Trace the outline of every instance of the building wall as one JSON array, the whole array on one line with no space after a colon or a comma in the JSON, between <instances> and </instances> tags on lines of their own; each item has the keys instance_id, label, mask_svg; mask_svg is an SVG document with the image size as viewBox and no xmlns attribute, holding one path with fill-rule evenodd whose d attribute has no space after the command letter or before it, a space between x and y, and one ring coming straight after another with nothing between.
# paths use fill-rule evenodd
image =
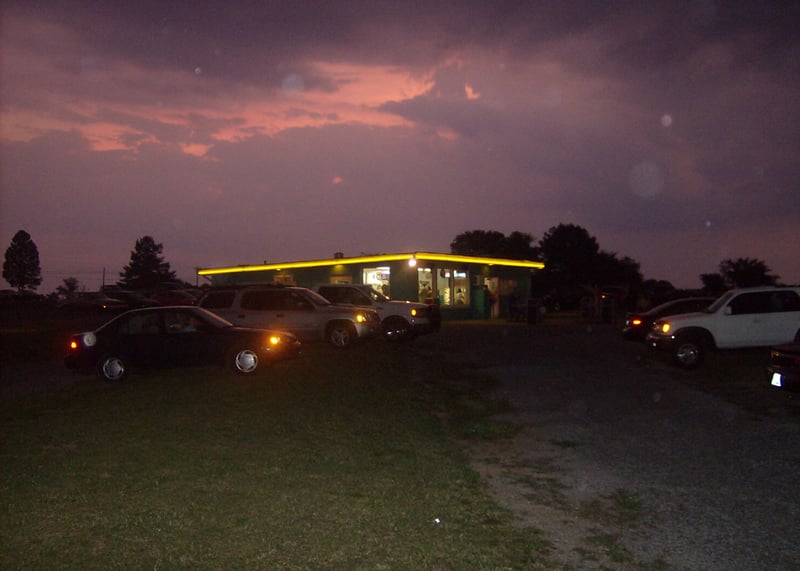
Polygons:
<instances>
[{"instance_id":1,"label":"building wall","mask_svg":"<svg viewBox=\"0 0 800 571\"><path fill-rule=\"evenodd\" d=\"M273 283L281 283L311 288L318 284L338 282L362 284L365 270L379 266L388 268L390 276L389 293L391 298L418 301L420 297L419 268L409 266L407 261L391 261L378 264L346 264L292 269L284 271L270 270L211 275L212 286ZM493 290L494 303L491 309L491 318L508 318L510 310L509 299L514 299L520 305L525 304L530 296L531 269L473 264L452 268L453 264L443 263L426 263L425 267L430 268L435 276L435 282L448 279L439 273L453 269L465 273L469 291L462 304L453 303L441 305L442 318L446 320L467 319L484 319L488 317L485 302L484 284L489 283ZM456 292L448 291L452 302ZM441 297L436 295L432 296L435 301L440 301Z\"/></svg>"}]
</instances>

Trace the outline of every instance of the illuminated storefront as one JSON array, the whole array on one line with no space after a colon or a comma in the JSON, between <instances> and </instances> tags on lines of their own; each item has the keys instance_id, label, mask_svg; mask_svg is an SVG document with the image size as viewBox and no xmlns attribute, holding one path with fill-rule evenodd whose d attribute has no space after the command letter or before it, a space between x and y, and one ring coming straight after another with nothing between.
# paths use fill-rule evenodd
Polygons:
<instances>
[{"instance_id":1,"label":"illuminated storefront","mask_svg":"<svg viewBox=\"0 0 800 571\"><path fill-rule=\"evenodd\" d=\"M531 272L545 267L541 262L423 252L362 256L349 258L339 255L331 259L274 263L257 265L199 269L198 274L215 286L266 283L278 283L311 287L324 283L345 283L366 284L393 298L419 301L439 304L444 319L473 319L508 316L513 303L524 304L530 295Z\"/></svg>"}]
</instances>

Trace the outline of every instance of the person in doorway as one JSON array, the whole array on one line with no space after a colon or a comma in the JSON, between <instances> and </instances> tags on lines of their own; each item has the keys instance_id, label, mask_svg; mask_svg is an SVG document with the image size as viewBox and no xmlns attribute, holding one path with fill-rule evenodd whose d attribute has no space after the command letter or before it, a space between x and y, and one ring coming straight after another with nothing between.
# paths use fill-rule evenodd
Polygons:
<instances>
[{"instance_id":1,"label":"person in doorway","mask_svg":"<svg viewBox=\"0 0 800 571\"><path fill-rule=\"evenodd\" d=\"M517 315L518 311L517 300L516 292L512 291L511 292L508 297L507 304L508 302L508 320L513 322L517 320Z\"/></svg>"},{"instance_id":2,"label":"person in doorway","mask_svg":"<svg viewBox=\"0 0 800 571\"><path fill-rule=\"evenodd\" d=\"M493 294L487 284L484 284L483 289L483 297L484 313L484 317L488 319L491 318L491 314L492 308L494 301Z\"/></svg>"}]
</instances>

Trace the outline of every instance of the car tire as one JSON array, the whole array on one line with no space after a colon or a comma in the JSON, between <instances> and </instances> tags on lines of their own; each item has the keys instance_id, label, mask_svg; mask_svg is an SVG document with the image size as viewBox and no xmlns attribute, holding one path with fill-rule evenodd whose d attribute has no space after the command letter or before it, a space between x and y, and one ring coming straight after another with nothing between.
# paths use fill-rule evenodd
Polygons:
<instances>
[{"instance_id":1,"label":"car tire","mask_svg":"<svg viewBox=\"0 0 800 571\"><path fill-rule=\"evenodd\" d=\"M257 352L248 348L243 348L233 352L231 359L232 368L234 372L239 375L246 376L255 374L258 369L259 363L259 358Z\"/></svg>"},{"instance_id":2,"label":"car tire","mask_svg":"<svg viewBox=\"0 0 800 571\"><path fill-rule=\"evenodd\" d=\"M703 343L696 338L692 337L678 337L675 342L673 353L673 359L678 366L684 369L693 369L699 367L702 363L705 357L706 349Z\"/></svg>"},{"instance_id":3,"label":"car tire","mask_svg":"<svg viewBox=\"0 0 800 571\"><path fill-rule=\"evenodd\" d=\"M338 348L345 348L349 347L355 342L357 335L355 328L351 323L342 321L330 323L327 329L327 339L330 344Z\"/></svg>"},{"instance_id":4,"label":"car tire","mask_svg":"<svg viewBox=\"0 0 800 571\"><path fill-rule=\"evenodd\" d=\"M411 328L409 323L405 319L399 318L389 318L383 322L383 332L384 336L387 341L400 342L408 340L411 336Z\"/></svg>"},{"instance_id":5,"label":"car tire","mask_svg":"<svg viewBox=\"0 0 800 571\"><path fill-rule=\"evenodd\" d=\"M99 361L98 372L106 382L119 382L124 380L128 377L129 369L127 358L117 354L109 354Z\"/></svg>"}]
</instances>

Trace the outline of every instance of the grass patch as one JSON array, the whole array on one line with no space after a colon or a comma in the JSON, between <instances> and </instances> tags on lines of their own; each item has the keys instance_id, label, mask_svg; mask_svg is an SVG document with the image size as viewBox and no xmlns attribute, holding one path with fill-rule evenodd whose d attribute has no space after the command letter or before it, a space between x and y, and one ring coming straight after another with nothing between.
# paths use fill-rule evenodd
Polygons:
<instances>
[{"instance_id":1,"label":"grass patch","mask_svg":"<svg viewBox=\"0 0 800 571\"><path fill-rule=\"evenodd\" d=\"M598 533L587 538L587 542L598 548L613 562L617 564L630 564L634 562L634 558L630 550L621 543L616 535L604 533Z\"/></svg>"},{"instance_id":2,"label":"grass patch","mask_svg":"<svg viewBox=\"0 0 800 571\"><path fill-rule=\"evenodd\" d=\"M498 508L456 444L450 441L433 411L442 404L436 391L409 381L407 348L375 342L345 352L313 345L304 359L279 365L257 378L239 378L211 368L164 372L134 377L124 384L104 384L91 378L63 389L0 404L2 444L0 494L0 557L7 568L116 569L120 568L361 569L489 569L548 568L543 556L547 545L535 531L515 528L509 514ZM484 418L497 404L477 407L466 416Z\"/></svg>"},{"instance_id":3,"label":"grass patch","mask_svg":"<svg viewBox=\"0 0 800 571\"><path fill-rule=\"evenodd\" d=\"M561 448L566 449L570 449L579 447L583 445L583 443L577 441L565 440L550 440L550 443Z\"/></svg>"},{"instance_id":4,"label":"grass patch","mask_svg":"<svg viewBox=\"0 0 800 571\"><path fill-rule=\"evenodd\" d=\"M471 391L466 394L459 394L450 388L451 399L449 404L450 414L450 426L459 437L470 439L478 438L488 440L502 438L509 438L518 433L520 429L519 425L503 419L493 418L498 415L512 411L512 406L506 398L496 398L481 392Z\"/></svg>"}]
</instances>

